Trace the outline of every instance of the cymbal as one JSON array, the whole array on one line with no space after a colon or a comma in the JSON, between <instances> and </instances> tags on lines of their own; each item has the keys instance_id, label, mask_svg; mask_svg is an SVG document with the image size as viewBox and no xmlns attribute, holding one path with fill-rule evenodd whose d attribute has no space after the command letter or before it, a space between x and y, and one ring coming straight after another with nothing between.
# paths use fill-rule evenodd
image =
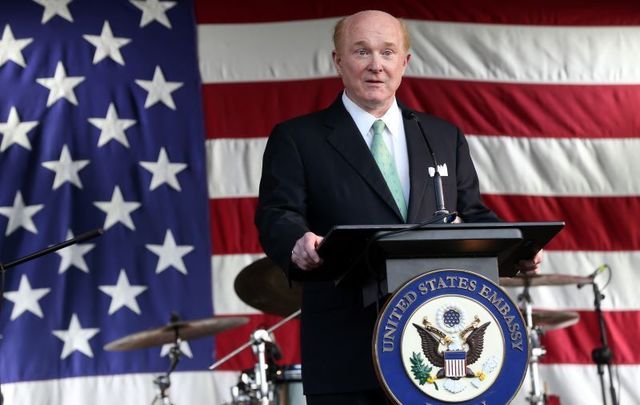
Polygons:
<instances>
[{"instance_id":1,"label":"cymbal","mask_svg":"<svg viewBox=\"0 0 640 405\"><path fill-rule=\"evenodd\" d=\"M104 350L117 351L137 349L152 347L174 342L176 338L176 331L182 340L191 340L206 336L210 336L235 327L248 323L248 317L214 317L197 320L170 322L165 326L136 333L120 338L105 345Z\"/></svg>"},{"instance_id":2,"label":"cymbal","mask_svg":"<svg viewBox=\"0 0 640 405\"><path fill-rule=\"evenodd\" d=\"M532 314L533 325L545 331L564 328L574 325L579 321L579 315L577 312L569 311L561 311L549 310L533 309Z\"/></svg>"},{"instance_id":3,"label":"cymbal","mask_svg":"<svg viewBox=\"0 0 640 405\"><path fill-rule=\"evenodd\" d=\"M290 286L286 276L282 270L270 259L266 257L252 263L240 271L234 282L234 288L238 296L247 304L266 313L281 316L288 316L300 308L302 301L302 289L299 283L292 282Z\"/></svg>"},{"instance_id":4,"label":"cymbal","mask_svg":"<svg viewBox=\"0 0 640 405\"><path fill-rule=\"evenodd\" d=\"M590 277L558 274L543 274L525 275L519 274L513 277L499 277L499 284L504 287L518 287L527 285L532 286L559 286L566 285L589 284L593 281Z\"/></svg>"}]
</instances>

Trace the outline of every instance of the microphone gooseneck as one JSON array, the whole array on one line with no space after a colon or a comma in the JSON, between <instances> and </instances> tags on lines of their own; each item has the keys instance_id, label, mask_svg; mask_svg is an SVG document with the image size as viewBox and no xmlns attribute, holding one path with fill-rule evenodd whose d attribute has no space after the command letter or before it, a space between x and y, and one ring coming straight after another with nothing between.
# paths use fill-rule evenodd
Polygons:
<instances>
[{"instance_id":1,"label":"microphone gooseneck","mask_svg":"<svg viewBox=\"0 0 640 405\"><path fill-rule=\"evenodd\" d=\"M433 177L436 209L433 215L436 216L449 213L445 206L442 179L438 169L439 164L434 151L431 146L425 131L420 121L415 113L409 110L405 110L405 117L416 122L419 130L425 142L432 159L434 166L434 172Z\"/></svg>"}]
</instances>

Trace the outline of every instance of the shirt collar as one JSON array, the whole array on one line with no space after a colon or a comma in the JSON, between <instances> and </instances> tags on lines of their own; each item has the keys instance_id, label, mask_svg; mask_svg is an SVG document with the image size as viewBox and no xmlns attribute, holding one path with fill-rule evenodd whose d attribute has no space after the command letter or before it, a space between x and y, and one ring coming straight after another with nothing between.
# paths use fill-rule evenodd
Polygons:
<instances>
[{"instance_id":1,"label":"shirt collar","mask_svg":"<svg viewBox=\"0 0 640 405\"><path fill-rule=\"evenodd\" d=\"M375 120L380 119L384 121L388 130L393 136L397 136L402 133L401 131L403 127L402 114L395 98L395 96L390 107L382 117L378 118L365 111L348 97L344 91L342 97L342 102L356 124L361 134L364 136L368 134Z\"/></svg>"}]
</instances>

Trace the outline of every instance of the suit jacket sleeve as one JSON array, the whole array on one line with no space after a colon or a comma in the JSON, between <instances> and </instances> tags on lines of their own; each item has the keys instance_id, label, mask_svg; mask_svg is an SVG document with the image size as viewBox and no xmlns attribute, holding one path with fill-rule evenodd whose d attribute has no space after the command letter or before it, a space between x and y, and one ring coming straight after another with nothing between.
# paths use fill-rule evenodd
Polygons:
<instances>
[{"instance_id":1,"label":"suit jacket sleeve","mask_svg":"<svg viewBox=\"0 0 640 405\"><path fill-rule=\"evenodd\" d=\"M468 143L463 133L458 129L457 140L457 168L457 178L458 204L457 209L459 214L465 222L496 222L500 221L496 214L485 206L481 199L477 174L473 163L471 159Z\"/></svg>"},{"instance_id":2,"label":"suit jacket sleeve","mask_svg":"<svg viewBox=\"0 0 640 405\"><path fill-rule=\"evenodd\" d=\"M309 230L305 219L306 213L305 173L302 160L295 144L290 134L286 133L282 126L278 125L274 129L268 139L263 159L262 175L259 190L259 199L255 217L255 222L258 229L261 244L267 255L288 274L291 266L291 251L297 240Z\"/></svg>"}]
</instances>

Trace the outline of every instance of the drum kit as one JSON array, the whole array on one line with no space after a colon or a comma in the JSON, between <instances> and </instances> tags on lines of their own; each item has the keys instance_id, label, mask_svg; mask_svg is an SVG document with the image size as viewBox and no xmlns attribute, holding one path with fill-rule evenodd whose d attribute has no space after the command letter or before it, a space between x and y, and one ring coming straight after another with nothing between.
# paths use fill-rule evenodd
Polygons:
<instances>
[{"instance_id":1,"label":"drum kit","mask_svg":"<svg viewBox=\"0 0 640 405\"><path fill-rule=\"evenodd\" d=\"M557 286L575 285L579 286L593 283L593 277L576 276L557 274L536 274L534 275L522 275L506 278L501 277L499 284L504 287L522 287L523 291L517 298L528 330L530 354L529 359L529 368L530 390L526 401L532 405L545 405L549 403L539 371L540 360L546 353L546 349L542 346L541 337L548 331L572 326L580 320L578 312L534 309L530 293L530 287Z\"/></svg>"},{"instance_id":2,"label":"drum kit","mask_svg":"<svg viewBox=\"0 0 640 405\"><path fill-rule=\"evenodd\" d=\"M237 384L231 387L231 405L305 405L302 388L301 365L281 365L276 363L281 357L280 350L275 341L273 332L286 323L300 315L302 295L301 286L296 283L289 283L283 272L269 258L262 258L244 268L235 279L234 286L236 293L245 303L266 313L284 317L281 321L267 329L256 329L251 335L248 341L209 367L211 371L249 347L251 347L256 362L253 368L241 372ZM171 373L176 369L182 354L180 347L182 342L214 335L248 323L248 317L216 317L187 321L180 320L177 315L173 314L168 324L155 328L131 334L108 343L104 348L108 351L120 351L142 349L170 344L169 357L170 363L166 373L157 376L153 381L158 393L151 404L173 405L168 394Z\"/></svg>"},{"instance_id":3,"label":"drum kit","mask_svg":"<svg viewBox=\"0 0 640 405\"><path fill-rule=\"evenodd\" d=\"M236 293L245 303L266 313L282 316L282 320L269 328L255 330L248 341L213 364L209 369L214 369L250 346L256 362L253 368L241 372L237 384L231 387L231 405L294 405L305 404L302 390L300 365L278 365L281 354L273 336L275 330L300 315L302 293L300 284L289 282L283 272L268 258L262 258L245 267L235 279L234 286ZM518 297L522 313L529 331L530 353L529 369L530 391L526 401L533 405L547 405L547 398L539 372L539 362L546 352L540 341L544 333L576 324L580 320L577 312L534 309L529 291L531 287L577 285L593 284L593 277L588 277L553 274L538 274L531 276L520 276L509 278L500 278L500 285L504 287L522 287L523 291ZM105 350L134 350L167 344L171 344L169 369L165 374L157 377L153 381L158 393L152 404L172 405L167 392L170 385L170 375L176 368L181 357L180 342L213 335L247 323L247 317L216 317L191 321L181 321L174 314L168 324L157 328L125 336L106 345Z\"/></svg>"}]
</instances>

